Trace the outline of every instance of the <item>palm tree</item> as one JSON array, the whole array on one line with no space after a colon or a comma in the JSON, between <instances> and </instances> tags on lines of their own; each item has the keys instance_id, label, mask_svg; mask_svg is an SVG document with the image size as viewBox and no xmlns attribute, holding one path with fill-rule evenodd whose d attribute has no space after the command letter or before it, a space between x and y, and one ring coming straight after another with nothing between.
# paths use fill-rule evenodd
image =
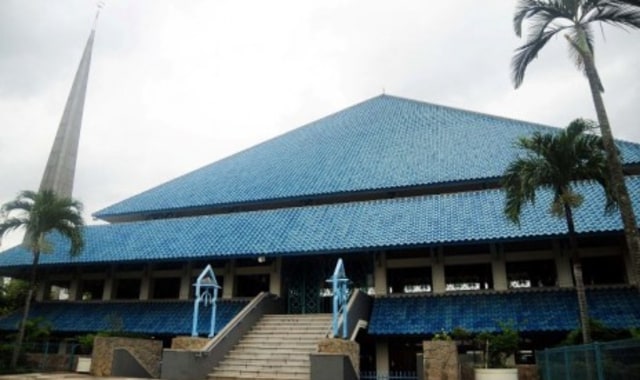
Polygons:
<instances>
[{"instance_id":1,"label":"palm tree","mask_svg":"<svg viewBox=\"0 0 640 380\"><path fill-rule=\"evenodd\" d=\"M588 318L588 310L582 274L582 268L574 222L573 210L582 203L583 197L574 191L573 181L584 180L594 180L600 183L605 191L607 202L607 211L612 210L616 204L610 187L602 138L594 134L584 133L596 128L593 122L577 119L561 132L543 134L538 132L529 137L523 137L518 140L517 146L525 150L527 155L518 157L507 167L503 181L506 197L504 212L511 221L518 224L523 205L527 203L535 203L537 189L547 189L554 194L551 211L554 215L566 219L569 243L571 252L573 273L575 281L584 343L591 342Z\"/></svg>"},{"instance_id":2,"label":"palm tree","mask_svg":"<svg viewBox=\"0 0 640 380\"><path fill-rule=\"evenodd\" d=\"M640 237L634 211L624 179L624 175L619 155L614 143L612 132L602 97L604 89L595 65L594 56L594 45L592 25L598 23L605 23L624 28L640 28L640 1L636 0L519 0L513 20L516 34L521 37L523 25L527 20L529 32L523 45L517 49L512 61L512 76L516 89L522 84L527 67L551 38L563 32L568 42L570 52L578 68L583 71L588 80L597 115L613 191L618 201L628 249L633 263L635 282L640 288Z\"/></svg>"},{"instance_id":3,"label":"palm tree","mask_svg":"<svg viewBox=\"0 0 640 380\"><path fill-rule=\"evenodd\" d=\"M52 190L43 190L39 192L23 191L12 201L5 203L0 209L0 237L13 230L22 229L26 230L23 244L33 253L33 259L29 282L29 288L25 303L23 317L20 324L16 346L13 353L11 364L12 369L16 367L19 354L23 341L31 302L36 285L38 264L41 253L49 253L53 248L46 238L49 233L56 231L70 241L70 255L76 255L80 253L84 245L82 229L84 223L81 215L82 211L82 204L74 199L57 197Z\"/></svg>"}]
</instances>

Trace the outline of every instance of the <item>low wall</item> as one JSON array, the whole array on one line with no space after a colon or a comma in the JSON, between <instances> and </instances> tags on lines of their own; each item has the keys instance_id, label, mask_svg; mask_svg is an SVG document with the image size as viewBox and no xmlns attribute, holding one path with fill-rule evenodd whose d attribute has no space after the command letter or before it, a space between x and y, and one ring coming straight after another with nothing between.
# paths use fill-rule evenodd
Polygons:
<instances>
[{"instance_id":1,"label":"low wall","mask_svg":"<svg viewBox=\"0 0 640 380\"><path fill-rule=\"evenodd\" d=\"M94 376L113 376L112 366L114 359L114 349L124 349L128 351L152 377L160 377L160 364L162 353L162 342L153 340L116 337L96 337L94 343L90 373Z\"/></svg>"},{"instance_id":2,"label":"low wall","mask_svg":"<svg viewBox=\"0 0 640 380\"><path fill-rule=\"evenodd\" d=\"M521 380L540 380L539 372L538 369L537 365L517 365L518 373L518 379Z\"/></svg>"},{"instance_id":3,"label":"low wall","mask_svg":"<svg viewBox=\"0 0 640 380\"><path fill-rule=\"evenodd\" d=\"M454 341L423 341L423 348L424 379L419 380L460 380L460 364L456 345Z\"/></svg>"},{"instance_id":4,"label":"low wall","mask_svg":"<svg viewBox=\"0 0 640 380\"><path fill-rule=\"evenodd\" d=\"M76 355L73 356L69 354L49 354L27 353L26 356L27 368L39 368L48 371L64 371L75 370L78 356ZM73 363L69 362L73 359Z\"/></svg>"},{"instance_id":5,"label":"low wall","mask_svg":"<svg viewBox=\"0 0 640 380\"><path fill-rule=\"evenodd\" d=\"M188 350L192 351L201 350L205 348L211 339L207 338L196 337L186 336L180 336L172 339L171 344L171 350Z\"/></svg>"},{"instance_id":6,"label":"low wall","mask_svg":"<svg viewBox=\"0 0 640 380\"><path fill-rule=\"evenodd\" d=\"M359 361L360 355L359 344L355 342L350 340L336 339L324 339L318 343L318 353L335 354L343 354L349 357L355 371L359 373Z\"/></svg>"}]
</instances>

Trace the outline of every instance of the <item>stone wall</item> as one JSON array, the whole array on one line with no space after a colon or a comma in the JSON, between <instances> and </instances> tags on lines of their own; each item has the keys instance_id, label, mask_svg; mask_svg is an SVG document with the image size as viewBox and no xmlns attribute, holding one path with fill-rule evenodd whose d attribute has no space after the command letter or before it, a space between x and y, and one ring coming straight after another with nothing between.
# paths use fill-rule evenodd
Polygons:
<instances>
[{"instance_id":1,"label":"stone wall","mask_svg":"<svg viewBox=\"0 0 640 380\"><path fill-rule=\"evenodd\" d=\"M540 380L539 372L538 369L537 365L517 365L518 371L518 379L521 380Z\"/></svg>"},{"instance_id":2,"label":"stone wall","mask_svg":"<svg viewBox=\"0 0 640 380\"><path fill-rule=\"evenodd\" d=\"M423 341L423 348L424 380L460 380L459 363L457 348L454 341Z\"/></svg>"},{"instance_id":3,"label":"stone wall","mask_svg":"<svg viewBox=\"0 0 640 380\"><path fill-rule=\"evenodd\" d=\"M331 339L327 338L322 340L318 345L318 353L334 353L345 354L349 357L355 371L359 374L359 360L360 356L359 351L359 344L353 341L340 339Z\"/></svg>"},{"instance_id":4,"label":"stone wall","mask_svg":"<svg viewBox=\"0 0 640 380\"><path fill-rule=\"evenodd\" d=\"M203 349L210 342L209 338L194 337L186 336L180 336L172 339L171 344L171 349L176 350L199 351Z\"/></svg>"},{"instance_id":5,"label":"stone wall","mask_svg":"<svg viewBox=\"0 0 640 380\"><path fill-rule=\"evenodd\" d=\"M26 358L27 368L38 368L47 371L64 371L75 370L75 366L77 362L77 356L73 356L73 363L70 363L72 356L68 354L49 354L27 353Z\"/></svg>"},{"instance_id":6,"label":"stone wall","mask_svg":"<svg viewBox=\"0 0 640 380\"><path fill-rule=\"evenodd\" d=\"M122 348L128 350L137 360L152 376L156 378L160 376L160 364L162 353L162 342L153 340L115 337L96 337L94 343L91 367L91 375L96 376L112 376L113 351L117 348Z\"/></svg>"}]
</instances>

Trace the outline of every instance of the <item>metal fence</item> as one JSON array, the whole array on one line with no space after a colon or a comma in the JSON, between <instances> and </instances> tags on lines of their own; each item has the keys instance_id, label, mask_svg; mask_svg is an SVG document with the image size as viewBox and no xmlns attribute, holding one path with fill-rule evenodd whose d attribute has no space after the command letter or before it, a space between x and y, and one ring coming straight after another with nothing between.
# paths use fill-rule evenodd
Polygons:
<instances>
[{"instance_id":1,"label":"metal fence","mask_svg":"<svg viewBox=\"0 0 640 380\"><path fill-rule=\"evenodd\" d=\"M640 339L629 339L602 343L594 343L585 345L561 347L537 352L536 358L542 380L562 380L579 379L602 380L640 380Z\"/></svg>"},{"instance_id":2,"label":"metal fence","mask_svg":"<svg viewBox=\"0 0 640 380\"><path fill-rule=\"evenodd\" d=\"M374 371L365 371L360 373L360 380L418 380L417 373L414 371L404 371L385 373L378 373Z\"/></svg>"}]
</instances>

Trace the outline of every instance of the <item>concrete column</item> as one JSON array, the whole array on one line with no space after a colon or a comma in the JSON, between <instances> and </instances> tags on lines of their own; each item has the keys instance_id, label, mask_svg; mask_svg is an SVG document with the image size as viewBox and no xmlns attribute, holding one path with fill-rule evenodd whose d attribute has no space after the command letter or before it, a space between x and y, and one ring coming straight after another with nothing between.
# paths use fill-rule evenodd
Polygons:
<instances>
[{"instance_id":1,"label":"concrete column","mask_svg":"<svg viewBox=\"0 0 640 380\"><path fill-rule=\"evenodd\" d=\"M69 293L69 301L73 301L81 299L82 294L79 294L80 290L80 277L78 274L74 274L70 282Z\"/></svg>"},{"instance_id":2,"label":"concrete column","mask_svg":"<svg viewBox=\"0 0 640 380\"><path fill-rule=\"evenodd\" d=\"M36 296L35 294L36 301L43 301L48 290L48 285L47 281L43 280L42 279L39 283L38 281L36 292Z\"/></svg>"},{"instance_id":3,"label":"concrete column","mask_svg":"<svg viewBox=\"0 0 640 380\"><path fill-rule=\"evenodd\" d=\"M223 279L224 284L223 285L223 290L222 299L228 299L233 297L235 282L235 260L231 259L225 265Z\"/></svg>"},{"instance_id":4,"label":"concrete column","mask_svg":"<svg viewBox=\"0 0 640 380\"><path fill-rule=\"evenodd\" d=\"M112 265L107 269L106 274L103 290L102 300L107 301L113 299L114 287L115 283L114 278L115 267Z\"/></svg>"},{"instance_id":5,"label":"concrete column","mask_svg":"<svg viewBox=\"0 0 640 380\"><path fill-rule=\"evenodd\" d=\"M504 255L500 247L495 244L490 244L491 254L491 261L493 282L493 286L494 290L508 290L508 284L506 270L506 264L505 260Z\"/></svg>"},{"instance_id":6,"label":"concrete column","mask_svg":"<svg viewBox=\"0 0 640 380\"><path fill-rule=\"evenodd\" d=\"M281 275L282 261L282 257L277 257L274 261L271 268L270 275L270 284L269 288L271 293L278 296L281 296L281 288L282 280Z\"/></svg>"},{"instance_id":7,"label":"concrete column","mask_svg":"<svg viewBox=\"0 0 640 380\"><path fill-rule=\"evenodd\" d=\"M389 351L388 342L384 341L376 342L376 371L378 375L385 374L389 374L390 369L389 362Z\"/></svg>"},{"instance_id":8,"label":"concrete column","mask_svg":"<svg viewBox=\"0 0 640 380\"><path fill-rule=\"evenodd\" d=\"M181 278L181 281L179 297L180 300L188 300L192 286L192 263L188 261L183 267Z\"/></svg>"},{"instance_id":9,"label":"concrete column","mask_svg":"<svg viewBox=\"0 0 640 380\"><path fill-rule=\"evenodd\" d=\"M569 256L569 253L563 250L560 243L556 240L554 240L552 249L555 260L557 276L557 283L559 287L574 287L571 264Z\"/></svg>"},{"instance_id":10,"label":"concrete column","mask_svg":"<svg viewBox=\"0 0 640 380\"><path fill-rule=\"evenodd\" d=\"M388 295L387 273L386 256L386 252L383 251L375 253L374 266L374 287L375 295Z\"/></svg>"},{"instance_id":11,"label":"concrete column","mask_svg":"<svg viewBox=\"0 0 640 380\"><path fill-rule=\"evenodd\" d=\"M446 289L445 269L444 262L443 251L442 247L438 247L432 250L432 270L433 292L436 293L444 293Z\"/></svg>"},{"instance_id":12,"label":"concrete column","mask_svg":"<svg viewBox=\"0 0 640 380\"><path fill-rule=\"evenodd\" d=\"M142 273L139 298L141 300L146 300L150 299L151 290L151 286L152 268L151 263L144 266Z\"/></svg>"}]
</instances>

